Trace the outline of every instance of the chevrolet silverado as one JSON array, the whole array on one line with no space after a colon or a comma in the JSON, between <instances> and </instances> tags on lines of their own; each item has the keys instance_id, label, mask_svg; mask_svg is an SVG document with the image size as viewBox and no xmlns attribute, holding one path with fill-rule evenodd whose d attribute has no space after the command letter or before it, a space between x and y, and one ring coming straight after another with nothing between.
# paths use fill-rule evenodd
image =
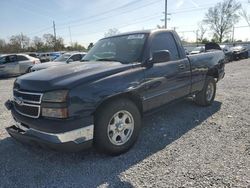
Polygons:
<instances>
[{"instance_id":1,"label":"chevrolet silverado","mask_svg":"<svg viewBox=\"0 0 250 188\"><path fill-rule=\"evenodd\" d=\"M205 53L187 56L176 31L166 30L144 30L121 34L99 40L83 59L81 62L34 72L18 77L14 83L13 92L13 99L8 100L5 105L10 110L15 121L7 130L10 135L21 142L70 151L77 151L93 145L100 151L112 155L117 155L127 151L132 147L138 137L142 123L141 119L144 114L170 102L192 96L198 105L207 106L213 103L216 92L216 83L224 77L224 53L220 50L209 50Z\"/></svg>"}]
</instances>

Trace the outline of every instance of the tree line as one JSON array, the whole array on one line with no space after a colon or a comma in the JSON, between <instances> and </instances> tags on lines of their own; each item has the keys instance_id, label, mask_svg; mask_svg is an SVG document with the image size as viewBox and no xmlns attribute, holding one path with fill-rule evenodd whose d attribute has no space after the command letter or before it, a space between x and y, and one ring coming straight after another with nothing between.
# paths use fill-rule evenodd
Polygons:
<instances>
[{"instance_id":1,"label":"tree line","mask_svg":"<svg viewBox=\"0 0 250 188\"><path fill-rule=\"evenodd\" d=\"M19 35L14 35L10 37L9 41L7 43L4 39L0 39L0 52L3 53L10 53L31 52L41 52L58 51L62 51L66 50L73 51L87 51L88 49L76 42L74 43L70 46L66 47L64 43L63 37L59 37L55 38L54 35L50 34L45 34L41 37L36 36L32 39L31 39L27 36L23 34L17 34ZM89 48L94 45L93 44L93 43L89 45Z\"/></svg>"}]
</instances>

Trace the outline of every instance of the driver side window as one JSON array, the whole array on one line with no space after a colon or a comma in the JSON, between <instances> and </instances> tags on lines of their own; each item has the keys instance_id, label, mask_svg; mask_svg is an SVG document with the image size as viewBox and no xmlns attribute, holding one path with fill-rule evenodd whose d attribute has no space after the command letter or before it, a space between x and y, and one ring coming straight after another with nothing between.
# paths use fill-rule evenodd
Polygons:
<instances>
[{"instance_id":1,"label":"driver side window","mask_svg":"<svg viewBox=\"0 0 250 188\"><path fill-rule=\"evenodd\" d=\"M170 33L163 33L156 35L153 39L151 46L151 51L152 53L156 51L167 50L169 51L171 56L171 60L176 60L180 59L179 53L177 48L175 40L172 34Z\"/></svg>"}]
</instances>

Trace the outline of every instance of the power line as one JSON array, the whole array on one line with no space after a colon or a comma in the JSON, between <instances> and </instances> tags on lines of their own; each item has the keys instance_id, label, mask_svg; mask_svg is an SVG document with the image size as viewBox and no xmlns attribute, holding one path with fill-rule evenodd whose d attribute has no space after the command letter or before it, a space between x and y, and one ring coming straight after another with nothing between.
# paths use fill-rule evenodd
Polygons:
<instances>
[{"instance_id":1,"label":"power line","mask_svg":"<svg viewBox=\"0 0 250 188\"><path fill-rule=\"evenodd\" d=\"M72 23L75 23L73 22L69 23L72 29L72 27L78 27L83 25L92 24L94 23L92 22L96 22L108 19L111 19L116 16L111 17L110 15L107 16L102 18L98 18L96 19L92 17L91 16L89 20L84 19L86 20L79 21L84 23L72 25ZM138 11L137 10L151 5L159 2L159 0L155 1L154 1L144 5L145 6L136 7L128 11L119 12L119 16L125 14L130 13L134 11ZM59 30L66 29L69 27L67 26L63 26L65 27L58 27L57 29ZM59 25L61 26L63 24ZM109 13L111 13L110 11ZM64 23L63 25L65 25Z\"/></svg>"},{"instance_id":2,"label":"power line","mask_svg":"<svg viewBox=\"0 0 250 188\"><path fill-rule=\"evenodd\" d=\"M41 33L45 31L47 31L51 30L51 26L47 27L44 28L31 33L25 34L28 35L33 35Z\"/></svg>"},{"instance_id":3,"label":"power line","mask_svg":"<svg viewBox=\"0 0 250 188\"><path fill-rule=\"evenodd\" d=\"M134 22L130 23L126 23L119 26L116 28L119 29L124 28L131 25L135 25L135 24L144 22L155 19L159 18L162 15L160 14L157 15L145 17L144 18ZM95 32L93 31L86 31L86 34L85 32L83 33L74 34L74 36L77 36L82 35L87 36L91 35L106 32L104 31L108 29L111 27L107 27L105 28L104 28L100 31ZM67 35L62 35L62 37L63 37Z\"/></svg>"},{"instance_id":4,"label":"power line","mask_svg":"<svg viewBox=\"0 0 250 188\"><path fill-rule=\"evenodd\" d=\"M133 2L128 3L117 8L112 9L95 15L97 17L102 16L106 14L109 15L103 18L96 19L95 16L93 19L93 16L90 16L84 19L80 19L69 22L67 23L70 24L71 24L70 27L77 27L82 25L91 24L94 22L96 23L96 22L107 19L112 18L110 15L113 11L119 10L126 9L135 3L136 3L136 1L131 1ZM177 11L173 11L168 14L176 14L188 12L200 11L209 7L198 7L200 8L185 9L181 9ZM139 8L143 8L148 6L160 2L158 1L151 1L151 2L139 7L135 7L132 9L121 12L118 14L120 15L129 13L139 9ZM44 31L52 30L51 29L51 27L47 27L43 29L33 33L29 34L30 35L43 32ZM57 30L59 30L68 29L69 27L70 26L62 27L63 25L67 25L65 24L60 24L59 29L57 26ZM167 6L167 0L165 0L166 2L166 6L165 15L168 15ZM72 23L77 23L80 22L84 22L80 24L75 24L73 26ZM167 26L167 20L169 20L165 18L166 20L166 28ZM210 5L208 4L202 4L205 5ZM137 2L138 2L142 0L138 0ZM71 34L71 31L70 32Z\"/></svg>"},{"instance_id":5,"label":"power line","mask_svg":"<svg viewBox=\"0 0 250 188\"><path fill-rule=\"evenodd\" d=\"M136 4L137 4L143 0L133 0L133 1L128 3L124 5L118 6L120 7L115 8L102 12L98 14L91 15L87 17L75 20L69 21L61 24L57 24L60 26L69 25L69 24L71 25L75 23L84 22L87 20L90 20L97 17L109 14L115 11L124 9L125 7L125 9L130 6ZM138 6L131 10L138 10L136 9L141 8L157 3L159 3L159 0L155 0L157 1L151 1L147 4L146 4L143 6ZM119 11L119 15L121 14ZM127 10L126 13L128 12Z\"/></svg>"}]
</instances>

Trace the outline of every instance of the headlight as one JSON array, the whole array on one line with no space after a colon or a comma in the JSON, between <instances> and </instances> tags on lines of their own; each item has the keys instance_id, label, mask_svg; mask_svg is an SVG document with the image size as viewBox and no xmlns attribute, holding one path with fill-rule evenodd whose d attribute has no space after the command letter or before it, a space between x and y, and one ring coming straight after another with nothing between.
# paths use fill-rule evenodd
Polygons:
<instances>
[{"instance_id":1,"label":"headlight","mask_svg":"<svg viewBox=\"0 0 250 188\"><path fill-rule=\"evenodd\" d=\"M67 97L68 93L68 90L58 90L56 91L48 92L43 95L42 101L45 102L66 102Z\"/></svg>"},{"instance_id":2,"label":"headlight","mask_svg":"<svg viewBox=\"0 0 250 188\"><path fill-rule=\"evenodd\" d=\"M66 108L42 108L42 116L46 117L57 118L67 118L68 116L68 109Z\"/></svg>"}]
</instances>

